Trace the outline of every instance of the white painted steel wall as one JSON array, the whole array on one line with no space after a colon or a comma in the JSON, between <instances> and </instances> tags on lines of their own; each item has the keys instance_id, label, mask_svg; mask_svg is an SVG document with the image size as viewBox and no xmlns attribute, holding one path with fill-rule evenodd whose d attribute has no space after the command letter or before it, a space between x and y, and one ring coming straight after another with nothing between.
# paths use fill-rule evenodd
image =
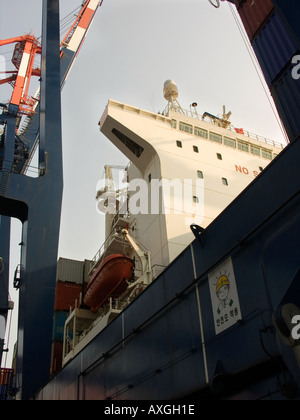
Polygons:
<instances>
[{"instance_id":1,"label":"white painted steel wall","mask_svg":"<svg viewBox=\"0 0 300 420\"><path fill-rule=\"evenodd\" d=\"M192 180L194 191L198 177L197 171L202 171L204 176L203 181L204 192L200 194L199 200L203 201L203 211L195 216L195 210L188 211L183 208L182 214L175 214L176 202L171 199L168 214L139 214L134 217L138 238L153 256L155 263L166 265L179 255L192 240L193 236L190 230L190 223L196 223L205 228L239 195L270 161L264 158L188 133L179 130L179 123L184 122L233 139L269 150L278 155L281 149L254 139L245 136L194 118L170 111L170 118L114 101L110 101L100 121L101 132L132 161L134 165L138 168L138 172L131 171L130 178L141 177L149 186L149 195L151 188L150 183L155 179L172 181L176 179L181 181ZM145 149L139 158L111 132L114 128ZM172 119L176 119L178 128L172 128ZM193 146L198 146L198 154L194 151ZM182 147L177 146L177 141L181 141ZM165 189L163 199L167 199ZM223 157L220 161L218 153ZM223 179L229 184L226 186Z\"/></svg>"}]
</instances>

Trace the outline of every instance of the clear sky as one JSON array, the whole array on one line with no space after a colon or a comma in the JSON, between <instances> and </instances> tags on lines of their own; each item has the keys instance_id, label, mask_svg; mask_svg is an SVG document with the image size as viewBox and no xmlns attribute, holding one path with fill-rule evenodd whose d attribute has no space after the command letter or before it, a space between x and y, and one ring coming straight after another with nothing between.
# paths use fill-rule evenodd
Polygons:
<instances>
[{"instance_id":1,"label":"clear sky","mask_svg":"<svg viewBox=\"0 0 300 420\"><path fill-rule=\"evenodd\" d=\"M206 0L104 0L102 7L98 10L94 22L67 81L62 94L64 173L64 190L59 251L59 256L78 260L91 259L104 242L104 216L97 214L95 198L97 181L101 178L105 164L122 165L128 162L121 154L99 131L98 122L110 98L154 112L162 111L166 104L163 95L163 85L166 79L175 79L179 89L179 102L184 109L189 109L190 103L197 102L199 112L207 111L213 114L221 114L223 105L232 112L231 122L236 126L283 143L284 138L264 90L227 3L223 2L217 10ZM38 38L41 33L41 0L0 0L0 40L32 32ZM20 224L14 222L12 238L12 271L17 266L19 257ZM82 0L61 0L61 19L81 5ZM0 88L0 102L10 98L12 88L5 86ZM11 48L0 50L0 55L13 50ZM17 297L12 291L12 298L16 301ZM5 59L9 60L11 55L5 54Z\"/></svg>"}]
</instances>

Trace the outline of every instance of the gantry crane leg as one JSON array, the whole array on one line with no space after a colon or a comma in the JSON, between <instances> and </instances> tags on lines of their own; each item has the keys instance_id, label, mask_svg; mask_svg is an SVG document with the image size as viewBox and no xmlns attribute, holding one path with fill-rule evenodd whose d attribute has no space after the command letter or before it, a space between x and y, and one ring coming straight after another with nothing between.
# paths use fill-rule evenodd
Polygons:
<instances>
[{"instance_id":1,"label":"gantry crane leg","mask_svg":"<svg viewBox=\"0 0 300 420\"><path fill-rule=\"evenodd\" d=\"M2 359L5 342L5 329L9 307L8 306L8 292L9 284L8 286L9 272L9 255L10 251L9 242L5 239L10 237L10 218L5 217L0 215L0 258L1 256L0 265L0 366L2 366Z\"/></svg>"},{"instance_id":2,"label":"gantry crane leg","mask_svg":"<svg viewBox=\"0 0 300 420\"><path fill-rule=\"evenodd\" d=\"M1 215L19 218L23 224L23 228L21 248L21 264L18 339L17 370L17 385L19 389L18 398L23 399L33 398L36 391L48 381L49 377L55 283L63 183L61 131L60 72L59 41L59 0L43 0L43 24L42 67L41 95L40 110L40 134L41 148L46 155L45 161L46 165L44 175L37 178L30 178L24 175L14 173L9 170L0 170L0 203ZM6 137L6 142L14 142L14 134L12 138Z\"/></svg>"}]
</instances>

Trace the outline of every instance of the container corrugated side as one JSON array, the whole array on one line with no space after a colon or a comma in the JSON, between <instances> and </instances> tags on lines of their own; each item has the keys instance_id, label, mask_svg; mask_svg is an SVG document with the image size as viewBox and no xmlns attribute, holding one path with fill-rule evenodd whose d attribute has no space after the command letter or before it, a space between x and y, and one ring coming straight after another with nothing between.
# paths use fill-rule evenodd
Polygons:
<instances>
[{"instance_id":1,"label":"container corrugated side","mask_svg":"<svg viewBox=\"0 0 300 420\"><path fill-rule=\"evenodd\" d=\"M270 86L280 72L297 52L298 50L298 45L291 36L286 24L282 19L278 13L272 14L272 16L264 26L256 38L252 42L253 48L259 61L267 82Z\"/></svg>"},{"instance_id":2,"label":"container corrugated side","mask_svg":"<svg viewBox=\"0 0 300 420\"><path fill-rule=\"evenodd\" d=\"M52 339L55 341L59 342L63 342L64 334L64 328L65 322L69 315L69 312L65 311L59 311L54 313L53 322L53 330Z\"/></svg>"},{"instance_id":3,"label":"container corrugated side","mask_svg":"<svg viewBox=\"0 0 300 420\"><path fill-rule=\"evenodd\" d=\"M0 385L6 385L10 384L12 378L13 372L13 370L8 368L0 368Z\"/></svg>"},{"instance_id":4,"label":"container corrugated side","mask_svg":"<svg viewBox=\"0 0 300 420\"><path fill-rule=\"evenodd\" d=\"M11 390L13 379L13 369L1 368L0 371L0 401L7 400L9 396Z\"/></svg>"},{"instance_id":5,"label":"container corrugated side","mask_svg":"<svg viewBox=\"0 0 300 420\"><path fill-rule=\"evenodd\" d=\"M300 15L299 6L299 0L272 0L276 8L282 15L286 21L290 28L294 37L295 40L298 44L300 48L300 26L299 22L300 18L299 13Z\"/></svg>"},{"instance_id":6,"label":"container corrugated side","mask_svg":"<svg viewBox=\"0 0 300 420\"><path fill-rule=\"evenodd\" d=\"M85 284L89 282L89 274L91 270L93 262L94 261L89 260L85 260L84 262L84 266L83 283Z\"/></svg>"},{"instance_id":7,"label":"container corrugated side","mask_svg":"<svg viewBox=\"0 0 300 420\"><path fill-rule=\"evenodd\" d=\"M62 258L61 257L58 261L57 266L57 281L74 283L81 284L83 283L83 278L84 262L80 261Z\"/></svg>"},{"instance_id":8,"label":"container corrugated side","mask_svg":"<svg viewBox=\"0 0 300 420\"><path fill-rule=\"evenodd\" d=\"M82 293L83 289L82 285L77 284L73 283L61 282L57 282L56 285L55 294L54 311L69 311L70 307L74 308L75 304L76 299L79 306L80 293Z\"/></svg>"},{"instance_id":9,"label":"container corrugated side","mask_svg":"<svg viewBox=\"0 0 300 420\"><path fill-rule=\"evenodd\" d=\"M272 85L270 90L282 121L289 137L290 141L293 141L300 137L300 79L296 80L293 76L294 65L290 65L279 79Z\"/></svg>"},{"instance_id":10,"label":"container corrugated side","mask_svg":"<svg viewBox=\"0 0 300 420\"><path fill-rule=\"evenodd\" d=\"M265 22L274 10L273 3L269 0L234 0L246 31L251 41L261 28Z\"/></svg>"}]
</instances>

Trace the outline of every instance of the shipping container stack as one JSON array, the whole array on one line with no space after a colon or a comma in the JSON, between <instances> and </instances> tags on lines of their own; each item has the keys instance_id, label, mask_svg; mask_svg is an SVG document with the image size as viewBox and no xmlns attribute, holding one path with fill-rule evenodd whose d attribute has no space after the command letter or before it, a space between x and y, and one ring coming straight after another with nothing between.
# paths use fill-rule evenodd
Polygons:
<instances>
[{"instance_id":1,"label":"shipping container stack","mask_svg":"<svg viewBox=\"0 0 300 420\"><path fill-rule=\"evenodd\" d=\"M57 272L55 296L53 326L51 361L50 372L51 377L55 376L62 368L63 347L64 331L64 324L69 315L70 311L74 309L76 304L78 308L81 303L84 290L88 281L88 274L90 270L91 262L87 260L81 261L59 258L57 266Z\"/></svg>"},{"instance_id":2,"label":"shipping container stack","mask_svg":"<svg viewBox=\"0 0 300 420\"><path fill-rule=\"evenodd\" d=\"M12 393L13 383L14 373L12 369L0 368L0 401L3 400L7 400L12 399Z\"/></svg>"},{"instance_id":3,"label":"shipping container stack","mask_svg":"<svg viewBox=\"0 0 300 420\"><path fill-rule=\"evenodd\" d=\"M290 141L294 141L300 137L300 27L299 23L300 19L300 9L299 0L228 0L236 5L238 11L261 67L282 121L284 125Z\"/></svg>"}]
</instances>

